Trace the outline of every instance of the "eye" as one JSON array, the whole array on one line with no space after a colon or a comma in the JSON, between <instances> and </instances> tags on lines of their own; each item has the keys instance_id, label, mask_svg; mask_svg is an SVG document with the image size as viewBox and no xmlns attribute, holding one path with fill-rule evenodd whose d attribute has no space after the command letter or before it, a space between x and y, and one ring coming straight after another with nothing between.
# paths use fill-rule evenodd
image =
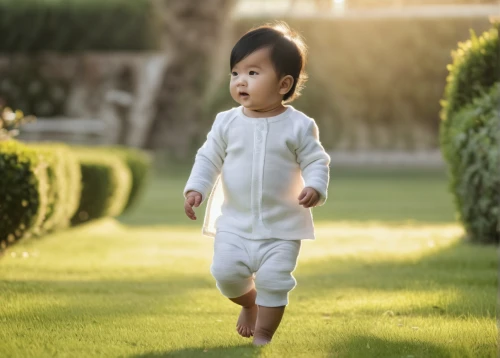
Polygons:
<instances>
[{"instance_id":1,"label":"eye","mask_svg":"<svg viewBox=\"0 0 500 358\"><path fill-rule=\"evenodd\" d=\"M257 75L259 74L255 71L251 71L250 70L249 75L254 76L252 75Z\"/></svg>"},{"instance_id":2,"label":"eye","mask_svg":"<svg viewBox=\"0 0 500 358\"><path fill-rule=\"evenodd\" d=\"M238 73L234 71L231 73L231 77L232 75L233 77L238 75Z\"/></svg>"}]
</instances>

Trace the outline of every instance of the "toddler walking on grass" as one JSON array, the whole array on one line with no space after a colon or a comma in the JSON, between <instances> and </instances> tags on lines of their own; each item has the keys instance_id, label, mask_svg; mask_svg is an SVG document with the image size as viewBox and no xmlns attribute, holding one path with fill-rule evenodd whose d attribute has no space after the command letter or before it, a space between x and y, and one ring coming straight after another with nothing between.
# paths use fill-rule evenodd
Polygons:
<instances>
[{"instance_id":1,"label":"toddler walking on grass","mask_svg":"<svg viewBox=\"0 0 500 358\"><path fill-rule=\"evenodd\" d=\"M287 305L289 293L297 284L292 274L296 266L302 240L315 239L311 208L323 204L327 197L330 158L320 143L317 125L314 120L287 104L298 96L306 78L304 70L306 59L306 48L301 38L284 23L259 27L248 32L235 44L230 57L231 78L230 91L232 97L240 106L218 114L203 146L198 150L192 170L184 190L186 216L193 220L197 220L193 207L198 207L209 196L203 229L203 235L214 237L214 251L211 272L221 293L242 308L235 328L242 337L253 337L253 345L264 345L270 342L280 323Z\"/></svg>"}]
</instances>

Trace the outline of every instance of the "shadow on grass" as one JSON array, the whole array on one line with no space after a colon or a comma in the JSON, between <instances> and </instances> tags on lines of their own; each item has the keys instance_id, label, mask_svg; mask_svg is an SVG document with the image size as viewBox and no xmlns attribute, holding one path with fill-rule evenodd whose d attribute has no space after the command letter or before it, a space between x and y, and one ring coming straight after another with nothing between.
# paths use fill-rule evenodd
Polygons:
<instances>
[{"instance_id":1,"label":"shadow on grass","mask_svg":"<svg viewBox=\"0 0 500 358\"><path fill-rule=\"evenodd\" d=\"M151 358L174 357L204 357L223 358L246 357L252 358L253 357L258 357L261 348L248 344L249 345L234 347L224 347L202 348L190 348L167 352L150 352L142 354L129 356L131 358Z\"/></svg>"},{"instance_id":2,"label":"shadow on grass","mask_svg":"<svg viewBox=\"0 0 500 358\"><path fill-rule=\"evenodd\" d=\"M351 338L344 342L344 348L340 354L333 346L328 357L350 357L354 358L365 357L397 358L404 357L437 357L441 358L452 357L456 357L448 349L432 344L415 341L405 340L387 340L371 336L357 336Z\"/></svg>"},{"instance_id":3,"label":"shadow on grass","mask_svg":"<svg viewBox=\"0 0 500 358\"><path fill-rule=\"evenodd\" d=\"M417 260L396 262L392 261L374 262L369 256L365 259L356 257L350 258L334 258L300 264L296 274L298 285L295 295L299 301L308 301L308 292L315 292L314 299L329 298L333 306L337 300L344 300L354 298L345 296L345 289L353 289L394 292L409 295L413 293L441 291L447 290L453 292L457 298L450 302L422 302L416 307L409 306L394 313L398 315L411 315L418 316L441 315L456 317L472 316L494 318L496 314L496 307L498 280L498 257L494 246L481 246L460 241L448 247ZM370 308L365 309L361 308L357 313L383 314Z\"/></svg>"}]
</instances>

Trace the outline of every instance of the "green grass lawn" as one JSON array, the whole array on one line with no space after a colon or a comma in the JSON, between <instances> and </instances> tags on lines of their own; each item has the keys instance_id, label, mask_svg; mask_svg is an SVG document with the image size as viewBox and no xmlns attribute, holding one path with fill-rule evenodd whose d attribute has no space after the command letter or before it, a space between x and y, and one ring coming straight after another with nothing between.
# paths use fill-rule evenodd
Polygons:
<instances>
[{"instance_id":1,"label":"green grass lawn","mask_svg":"<svg viewBox=\"0 0 500 358\"><path fill-rule=\"evenodd\" d=\"M453 210L442 173L392 173L344 172L333 178L329 204L315 210L318 240L304 243L295 275L299 284L291 293L289 307L272 344L263 348L254 348L234 331L239 308L220 295L209 272L212 252L211 240L200 236L201 219L191 224L182 211L183 176L155 178L135 211L118 220L107 219L35 240L27 240L11 247L0 261L0 357L341 357L497 357L496 307L498 258L496 248L471 245L461 240L462 230L453 220Z\"/></svg>"},{"instance_id":2,"label":"green grass lawn","mask_svg":"<svg viewBox=\"0 0 500 358\"><path fill-rule=\"evenodd\" d=\"M335 169L331 170L331 181L329 189L329 198L324 206L314 209L314 217L316 222L333 221L382 221L388 223L404 222L445 223L454 222L455 218L452 198L447 189L448 185L445 173L440 170L403 170L397 171L391 170L379 171L344 169ZM183 209L184 200L182 192L189 173L184 170L173 175L154 177L145 193L145 197L131 213L124 215L121 219L125 224L152 225L181 225L195 228L201 225L200 220L203 216L205 206L198 208L198 221L192 222L186 218Z\"/></svg>"}]
</instances>

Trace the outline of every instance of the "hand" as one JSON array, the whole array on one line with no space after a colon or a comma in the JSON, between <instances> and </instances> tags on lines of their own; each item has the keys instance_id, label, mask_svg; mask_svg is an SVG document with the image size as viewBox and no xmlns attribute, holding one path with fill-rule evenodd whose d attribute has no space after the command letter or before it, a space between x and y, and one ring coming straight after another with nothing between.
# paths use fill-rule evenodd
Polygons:
<instances>
[{"instance_id":1,"label":"hand","mask_svg":"<svg viewBox=\"0 0 500 358\"><path fill-rule=\"evenodd\" d=\"M186 196L184 207L186 215L192 220L197 220L194 210L193 211L193 206L197 208L200 204L202 200L202 194L198 192L194 191L189 191Z\"/></svg>"},{"instance_id":2,"label":"hand","mask_svg":"<svg viewBox=\"0 0 500 358\"><path fill-rule=\"evenodd\" d=\"M320 198L320 196L318 192L314 189L310 187L305 187L300 194L298 198L299 202L299 205L301 205L305 208L308 208L313 207L319 202Z\"/></svg>"}]
</instances>

